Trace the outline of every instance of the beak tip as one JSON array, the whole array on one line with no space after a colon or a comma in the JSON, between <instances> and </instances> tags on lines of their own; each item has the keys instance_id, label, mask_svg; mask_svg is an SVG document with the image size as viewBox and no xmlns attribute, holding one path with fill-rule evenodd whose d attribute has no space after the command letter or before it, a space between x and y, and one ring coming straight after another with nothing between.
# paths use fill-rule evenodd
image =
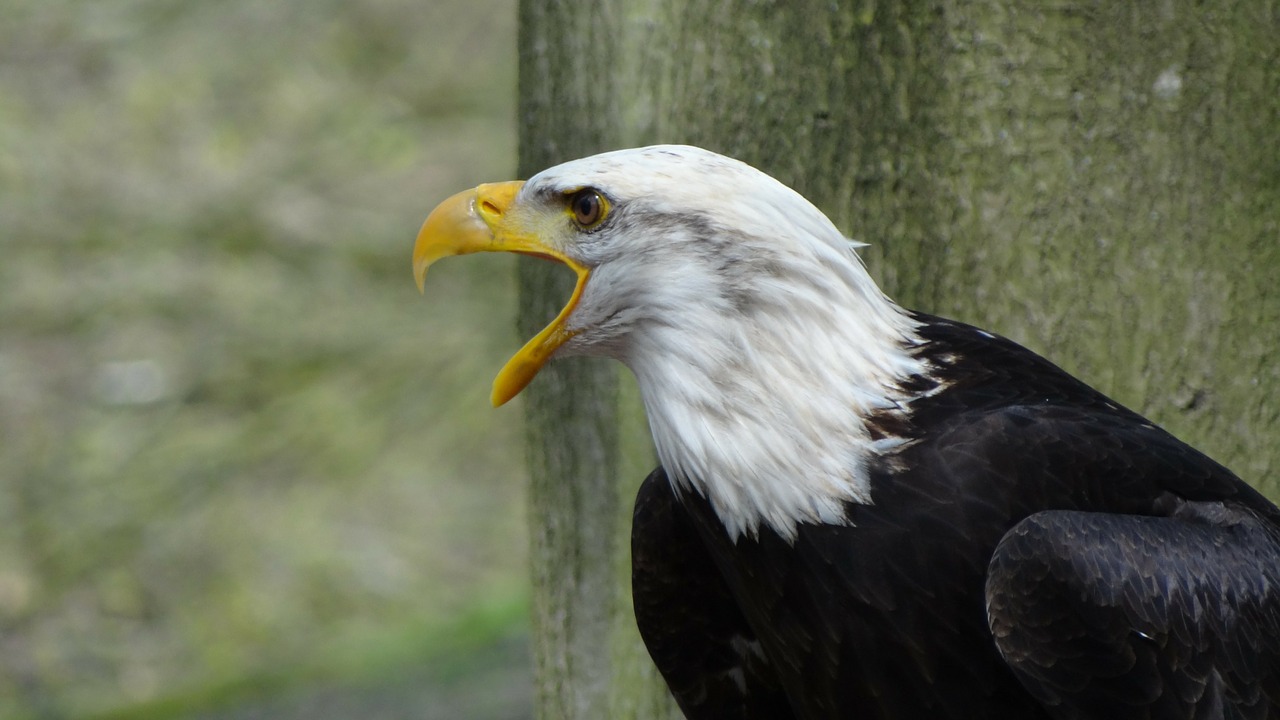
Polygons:
<instances>
[{"instance_id":1,"label":"beak tip","mask_svg":"<svg viewBox=\"0 0 1280 720\"><path fill-rule=\"evenodd\" d=\"M514 395L502 385L500 381L495 381L490 398L491 406L496 409L506 404Z\"/></svg>"},{"instance_id":2,"label":"beak tip","mask_svg":"<svg viewBox=\"0 0 1280 720\"><path fill-rule=\"evenodd\" d=\"M442 202L430 213L421 226L414 243L412 262L414 278L420 293L424 293L425 277L430 266L440 258L485 250L492 239L492 232L474 212L475 189L455 194Z\"/></svg>"}]
</instances>

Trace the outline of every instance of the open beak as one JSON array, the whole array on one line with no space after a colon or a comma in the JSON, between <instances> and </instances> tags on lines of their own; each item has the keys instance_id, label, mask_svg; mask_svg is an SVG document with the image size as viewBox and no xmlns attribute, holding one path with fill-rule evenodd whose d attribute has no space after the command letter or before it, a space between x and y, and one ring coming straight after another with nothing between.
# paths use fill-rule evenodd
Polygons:
<instances>
[{"instance_id":1,"label":"open beak","mask_svg":"<svg viewBox=\"0 0 1280 720\"><path fill-rule=\"evenodd\" d=\"M577 272L577 283L569 301L553 321L520 349L506 364L495 378L491 398L494 407L500 406L515 396L529 383L558 347L576 334L566 327L567 319L578 304L589 273L588 269L540 239L537 226L552 230L541 213L516 207L515 200L523 183L515 181L481 185L448 198L430 213L417 237L413 253L413 271L419 290L423 289L427 268L443 257L480 252L514 252L559 261Z\"/></svg>"}]
</instances>

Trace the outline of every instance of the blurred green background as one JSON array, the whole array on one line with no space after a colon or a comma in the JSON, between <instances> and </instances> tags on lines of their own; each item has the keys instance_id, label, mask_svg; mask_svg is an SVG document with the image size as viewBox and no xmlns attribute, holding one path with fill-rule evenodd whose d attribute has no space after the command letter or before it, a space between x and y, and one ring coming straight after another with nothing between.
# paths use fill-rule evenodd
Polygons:
<instances>
[{"instance_id":1,"label":"blurred green background","mask_svg":"<svg viewBox=\"0 0 1280 720\"><path fill-rule=\"evenodd\" d=\"M413 287L409 264L413 235L435 202L478 181L511 178L514 167L515 6L513 0L301 0L204 2L0 0L0 718L509 718L529 716L531 686L525 656L525 541L518 408L489 409L488 382L516 344L511 258L485 257L433 270L424 300Z\"/></svg>"}]
</instances>

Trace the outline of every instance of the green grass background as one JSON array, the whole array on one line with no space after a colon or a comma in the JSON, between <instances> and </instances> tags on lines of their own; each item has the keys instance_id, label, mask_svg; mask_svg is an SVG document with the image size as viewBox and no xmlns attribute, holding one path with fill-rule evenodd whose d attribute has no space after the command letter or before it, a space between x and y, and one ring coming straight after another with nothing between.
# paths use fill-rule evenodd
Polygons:
<instances>
[{"instance_id":1,"label":"green grass background","mask_svg":"<svg viewBox=\"0 0 1280 720\"><path fill-rule=\"evenodd\" d=\"M513 0L297 0L212 2L0 0L0 718L520 717L527 713L529 686L522 642L525 613L523 486L517 407L488 408L488 381L516 346L511 258L485 257L432 270L425 299L413 287L409 263L413 234L437 200L480 181L511 178L514 166L515 9Z\"/></svg>"}]
</instances>

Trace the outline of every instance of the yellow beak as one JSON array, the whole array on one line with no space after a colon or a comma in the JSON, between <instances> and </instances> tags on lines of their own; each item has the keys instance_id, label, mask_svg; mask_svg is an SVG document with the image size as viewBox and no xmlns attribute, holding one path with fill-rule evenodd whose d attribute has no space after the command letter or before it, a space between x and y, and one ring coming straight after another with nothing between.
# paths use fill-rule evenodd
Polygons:
<instances>
[{"instance_id":1,"label":"yellow beak","mask_svg":"<svg viewBox=\"0 0 1280 720\"><path fill-rule=\"evenodd\" d=\"M573 269L578 277L576 286L567 304L550 324L522 347L506 364L495 378L491 398L494 407L505 403L523 390L556 350L576 333L566 327L567 320L579 301L590 270L541 240L533 224L552 229L546 222L530 222L544 219L545 213L524 212L514 204L523 182L516 181L481 185L448 198L432 211L418 234L413 253L414 276L420 292L424 286L426 272L433 263L444 257L480 252L514 252L559 261Z\"/></svg>"}]
</instances>

